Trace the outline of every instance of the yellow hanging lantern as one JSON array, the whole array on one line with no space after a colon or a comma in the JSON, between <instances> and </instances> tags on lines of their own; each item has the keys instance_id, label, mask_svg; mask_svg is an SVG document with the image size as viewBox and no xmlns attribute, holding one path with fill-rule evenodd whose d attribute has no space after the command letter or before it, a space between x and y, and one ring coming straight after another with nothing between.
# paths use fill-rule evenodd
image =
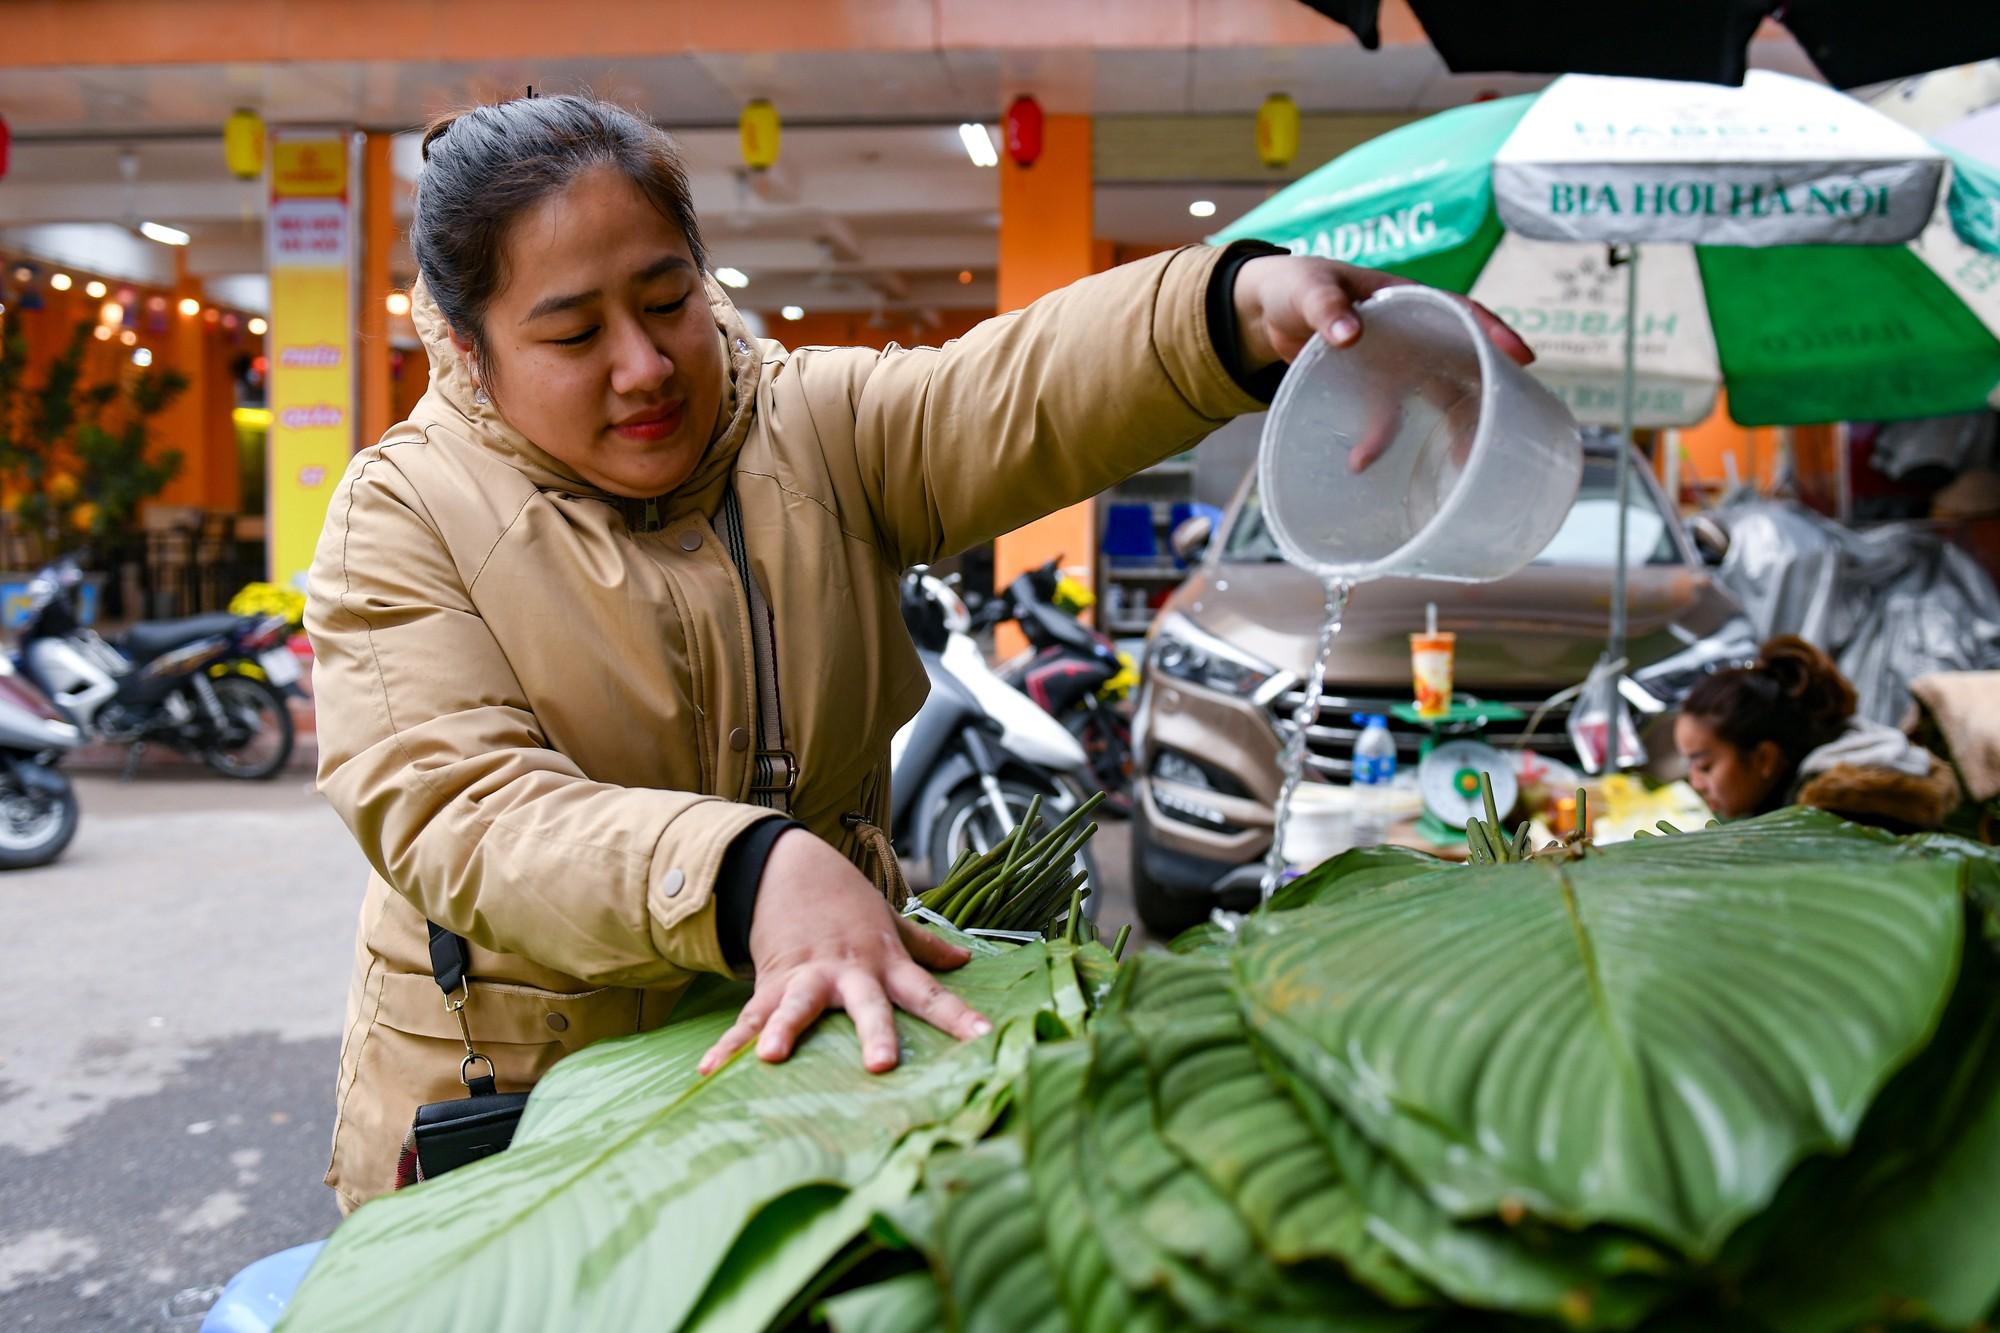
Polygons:
<instances>
[{"instance_id":1,"label":"yellow hanging lantern","mask_svg":"<svg viewBox=\"0 0 2000 1333\"><path fill-rule=\"evenodd\" d=\"M1256 121L1256 139L1259 158L1266 168L1281 168L1289 165L1297 153L1300 130L1300 113L1293 99L1287 94L1277 93L1267 97L1260 107Z\"/></svg>"},{"instance_id":2,"label":"yellow hanging lantern","mask_svg":"<svg viewBox=\"0 0 2000 1333\"><path fill-rule=\"evenodd\" d=\"M781 128L780 119L772 103L760 97L748 103L742 112L739 123L742 155L746 165L753 170L765 170L774 165L779 155Z\"/></svg>"},{"instance_id":3,"label":"yellow hanging lantern","mask_svg":"<svg viewBox=\"0 0 2000 1333\"><path fill-rule=\"evenodd\" d=\"M226 119L224 129L224 155L229 172L238 179L251 180L261 178L264 168L265 126L261 117L252 109L238 108Z\"/></svg>"}]
</instances>

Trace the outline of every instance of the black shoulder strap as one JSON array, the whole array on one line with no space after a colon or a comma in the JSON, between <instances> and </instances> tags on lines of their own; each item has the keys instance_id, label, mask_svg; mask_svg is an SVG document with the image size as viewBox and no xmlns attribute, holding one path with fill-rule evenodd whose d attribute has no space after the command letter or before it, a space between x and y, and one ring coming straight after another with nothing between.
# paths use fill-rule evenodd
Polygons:
<instances>
[{"instance_id":1,"label":"black shoulder strap","mask_svg":"<svg viewBox=\"0 0 2000 1333\"><path fill-rule=\"evenodd\" d=\"M798 778L798 760L785 744L775 656L774 618L750 564L738 497L732 484L725 492L716 525L742 583L750 624L754 675L757 683L757 746L752 776L751 801L789 814L791 796Z\"/></svg>"},{"instance_id":2,"label":"black shoulder strap","mask_svg":"<svg viewBox=\"0 0 2000 1333\"><path fill-rule=\"evenodd\" d=\"M448 998L463 985L469 968L469 947L464 938L431 921L427 921L430 959L434 979Z\"/></svg>"}]
</instances>

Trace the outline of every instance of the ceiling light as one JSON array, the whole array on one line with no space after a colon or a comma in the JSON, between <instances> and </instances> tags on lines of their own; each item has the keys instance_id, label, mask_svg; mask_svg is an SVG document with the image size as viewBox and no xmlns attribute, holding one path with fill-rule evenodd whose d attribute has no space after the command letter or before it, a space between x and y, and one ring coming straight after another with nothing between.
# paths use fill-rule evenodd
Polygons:
<instances>
[{"instance_id":1,"label":"ceiling light","mask_svg":"<svg viewBox=\"0 0 2000 1333\"><path fill-rule=\"evenodd\" d=\"M714 270L714 276L720 283L728 287L738 289L746 287L750 280L747 274L736 268L726 266Z\"/></svg>"},{"instance_id":2,"label":"ceiling light","mask_svg":"<svg viewBox=\"0 0 2000 1333\"><path fill-rule=\"evenodd\" d=\"M790 321L796 321L804 318L805 312L802 307L795 305L787 305L782 308L781 314L784 319Z\"/></svg>"},{"instance_id":3,"label":"ceiling light","mask_svg":"<svg viewBox=\"0 0 2000 1333\"><path fill-rule=\"evenodd\" d=\"M26 283L32 280L35 272L29 265L24 264L16 266L13 272L13 279L19 283Z\"/></svg>"},{"instance_id":4,"label":"ceiling light","mask_svg":"<svg viewBox=\"0 0 2000 1333\"><path fill-rule=\"evenodd\" d=\"M1205 218L1215 215L1218 206L1211 200L1202 199L1193 201L1189 204L1188 209L1191 216L1198 218Z\"/></svg>"},{"instance_id":5,"label":"ceiling light","mask_svg":"<svg viewBox=\"0 0 2000 1333\"><path fill-rule=\"evenodd\" d=\"M108 327L123 324L125 316L124 306L115 301L107 301L100 308L99 315L100 323Z\"/></svg>"},{"instance_id":6,"label":"ceiling light","mask_svg":"<svg viewBox=\"0 0 2000 1333\"><path fill-rule=\"evenodd\" d=\"M151 350L140 346L134 350L131 358L134 365L143 368L151 367L153 361L153 354Z\"/></svg>"},{"instance_id":7,"label":"ceiling light","mask_svg":"<svg viewBox=\"0 0 2000 1333\"><path fill-rule=\"evenodd\" d=\"M973 273L969 270L961 270L958 275L958 282L962 285L969 285L973 280Z\"/></svg>"},{"instance_id":8,"label":"ceiling light","mask_svg":"<svg viewBox=\"0 0 2000 1333\"><path fill-rule=\"evenodd\" d=\"M119 339L123 345L130 347L135 345L137 341L137 336L136 331L129 329L125 329L119 335Z\"/></svg>"},{"instance_id":9,"label":"ceiling light","mask_svg":"<svg viewBox=\"0 0 2000 1333\"><path fill-rule=\"evenodd\" d=\"M411 298L408 293L401 291L392 291L385 297L385 306L389 315L400 318L409 314L412 307Z\"/></svg>"},{"instance_id":10,"label":"ceiling light","mask_svg":"<svg viewBox=\"0 0 2000 1333\"><path fill-rule=\"evenodd\" d=\"M106 296L108 289L105 283L99 280L91 280L84 288L86 295L93 299L101 299Z\"/></svg>"},{"instance_id":11,"label":"ceiling light","mask_svg":"<svg viewBox=\"0 0 2000 1333\"><path fill-rule=\"evenodd\" d=\"M974 123L962 123L959 127L959 135L972 163L979 167L993 167L998 165L998 153L986 126Z\"/></svg>"},{"instance_id":12,"label":"ceiling light","mask_svg":"<svg viewBox=\"0 0 2000 1333\"><path fill-rule=\"evenodd\" d=\"M100 341L106 341L110 339L112 335L112 331L109 326L100 324L93 330L93 336Z\"/></svg>"},{"instance_id":13,"label":"ceiling light","mask_svg":"<svg viewBox=\"0 0 2000 1333\"><path fill-rule=\"evenodd\" d=\"M260 317L252 317L247 324L247 330L251 335L260 337L266 334L268 330L268 324L266 320Z\"/></svg>"},{"instance_id":14,"label":"ceiling light","mask_svg":"<svg viewBox=\"0 0 2000 1333\"><path fill-rule=\"evenodd\" d=\"M184 297L179 302L177 307L181 315L190 318L200 314L202 309L200 301L192 297Z\"/></svg>"},{"instance_id":15,"label":"ceiling light","mask_svg":"<svg viewBox=\"0 0 2000 1333\"><path fill-rule=\"evenodd\" d=\"M172 246L186 246L190 240L190 235L185 231L154 222L148 221L141 223L139 229L142 235L156 242Z\"/></svg>"},{"instance_id":16,"label":"ceiling light","mask_svg":"<svg viewBox=\"0 0 2000 1333\"><path fill-rule=\"evenodd\" d=\"M66 273L59 272L52 275L50 279L50 285L52 289L60 292L69 290L73 284L71 277Z\"/></svg>"}]
</instances>

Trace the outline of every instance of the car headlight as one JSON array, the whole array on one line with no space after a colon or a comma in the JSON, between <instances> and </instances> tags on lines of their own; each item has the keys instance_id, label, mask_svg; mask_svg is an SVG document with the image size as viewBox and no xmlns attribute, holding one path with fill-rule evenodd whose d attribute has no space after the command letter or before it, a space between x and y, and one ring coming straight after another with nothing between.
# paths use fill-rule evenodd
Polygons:
<instances>
[{"instance_id":1,"label":"car headlight","mask_svg":"<svg viewBox=\"0 0 2000 1333\"><path fill-rule=\"evenodd\" d=\"M1197 627L1185 615L1175 612L1162 617L1149 648L1149 668L1160 676L1243 698L1253 697L1275 673L1275 668Z\"/></svg>"},{"instance_id":2,"label":"car headlight","mask_svg":"<svg viewBox=\"0 0 2000 1333\"><path fill-rule=\"evenodd\" d=\"M1681 651L1632 673L1628 679L1660 705L1676 706L1700 680L1716 670L1753 663L1758 656L1758 641L1749 620L1739 617L1731 620L1715 633L1691 644Z\"/></svg>"}]
</instances>

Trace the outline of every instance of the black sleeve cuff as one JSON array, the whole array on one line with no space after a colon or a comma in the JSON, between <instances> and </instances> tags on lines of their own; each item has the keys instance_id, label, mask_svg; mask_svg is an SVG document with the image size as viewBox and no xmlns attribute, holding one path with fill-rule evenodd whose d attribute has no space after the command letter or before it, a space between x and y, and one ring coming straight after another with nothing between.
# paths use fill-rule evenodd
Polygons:
<instances>
[{"instance_id":1,"label":"black sleeve cuff","mask_svg":"<svg viewBox=\"0 0 2000 1333\"><path fill-rule=\"evenodd\" d=\"M750 966L749 938L758 888L769 854L777 839L787 831L806 827L793 819L761 819L736 837L725 852L714 889L717 935L726 963L740 971Z\"/></svg>"},{"instance_id":2,"label":"black sleeve cuff","mask_svg":"<svg viewBox=\"0 0 2000 1333\"><path fill-rule=\"evenodd\" d=\"M1239 387L1267 404L1274 396L1287 368L1282 361L1252 373L1242 365L1238 352L1238 329L1233 294L1235 280L1242 265L1254 258L1291 253L1285 248L1261 241L1249 240L1231 243L1213 270L1205 296L1207 324L1218 356Z\"/></svg>"}]
</instances>

